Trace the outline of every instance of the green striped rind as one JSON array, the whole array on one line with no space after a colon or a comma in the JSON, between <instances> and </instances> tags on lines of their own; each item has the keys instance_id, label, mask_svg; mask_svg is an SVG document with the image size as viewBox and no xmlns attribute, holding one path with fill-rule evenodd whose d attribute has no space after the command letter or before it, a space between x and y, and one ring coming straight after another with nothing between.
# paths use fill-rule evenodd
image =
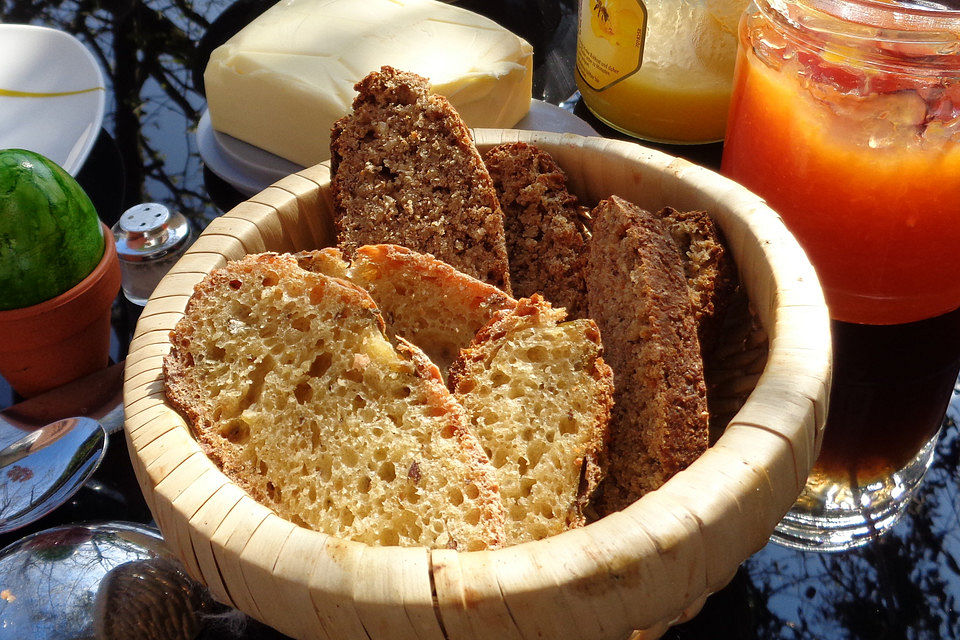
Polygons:
<instances>
[{"instance_id":1,"label":"green striped rind","mask_svg":"<svg viewBox=\"0 0 960 640\"><path fill-rule=\"evenodd\" d=\"M77 182L55 163L36 153L18 149L0 150L0 311L34 305L61 294L80 282L96 267L104 252L104 239L99 217L90 199Z\"/></svg>"}]
</instances>

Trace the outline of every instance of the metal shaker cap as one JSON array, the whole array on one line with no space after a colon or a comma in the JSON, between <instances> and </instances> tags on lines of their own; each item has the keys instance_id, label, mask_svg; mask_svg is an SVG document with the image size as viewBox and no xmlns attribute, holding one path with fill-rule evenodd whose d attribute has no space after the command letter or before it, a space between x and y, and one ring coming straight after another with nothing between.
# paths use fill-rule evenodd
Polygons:
<instances>
[{"instance_id":1,"label":"metal shaker cap","mask_svg":"<svg viewBox=\"0 0 960 640\"><path fill-rule=\"evenodd\" d=\"M180 213L170 211L164 204L149 202L133 206L124 212L113 229L118 253L120 259L133 262L157 260L181 248L189 240L190 228L187 219Z\"/></svg>"}]
</instances>

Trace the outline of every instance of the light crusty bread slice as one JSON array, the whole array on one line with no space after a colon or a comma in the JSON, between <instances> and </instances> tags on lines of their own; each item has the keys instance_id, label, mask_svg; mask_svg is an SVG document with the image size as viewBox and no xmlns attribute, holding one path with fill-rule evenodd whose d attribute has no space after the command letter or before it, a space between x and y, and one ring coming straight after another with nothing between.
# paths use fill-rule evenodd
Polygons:
<instances>
[{"instance_id":1,"label":"light crusty bread slice","mask_svg":"<svg viewBox=\"0 0 960 640\"><path fill-rule=\"evenodd\" d=\"M343 277L368 290L386 318L388 330L423 346L428 355L447 364L458 353L459 357L450 368L449 385L465 408L474 433L498 469L497 478L507 511L506 544L538 539L584 523L584 510L602 475L601 458L606 439L613 388L611 369L603 362L599 331L592 320L563 321L566 311L554 308L539 295L518 301L428 255L393 245L360 246L351 265L334 248L296 255L304 268Z\"/></svg>"},{"instance_id":2,"label":"light crusty bread slice","mask_svg":"<svg viewBox=\"0 0 960 640\"><path fill-rule=\"evenodd\" d=\"M613 374L603 359L600 334L593 320L583 319L564 322L564 309L555 309L537 294L530 299L520 299L515 308L499 313L476 337L450 369L449 383L457 399L465 406L472 427L495 468L507 515L506 527L507 545L543 538L583 524L585 507L602 476L602 461L613 394Z\"/></svg>"},{"instance_id":3,"label":"light crusty bread slice","mask_svg":"<svg viewBox=\"0 0 960 640\"><path fill-rule=\"evenodd\" d=\"M347 263L338 250L333 249L297 254L304 268L348 279L368 291L383 315L389 334L403 337L421 348L438 367L443 376L462 349L470 344L478 330L489 322L498 311L512 308L517 304L515 300L497 288L464 274L432 256L395 245L360 246L356 251L352 263Z\"/></svg>"},{"instance_id":4,"label":"light crusty bread slice","mask_svg":"<svg viewBox=\"0 0 960 640\"><path fill-rule=\"evenodd\" d=\"M567 190L565 174L549 154L533 145L521 142L499 144L483 154L483 159L492 178L504 213L512 292L518 298L540 293L556 307L565 307L570 319L587 317L586 293L583 272L586 260L587 218L576 197Z\"/></svg>"},{"instance_id":5,"label":"light crusty bread slice","mask_svg":"<svg viewBox=\"0 0 960 640\"><path fill-rule=\"evenodd\" d=\"M444 97L430 94L428 79L383 66L379 72L371 73L355 86L359 94L353 103L353 112L336 122L331 135L333 201L339 246L350 259L354 251L364 244L394 243L433 255L472 276L509 292L510 288L502 212L489 175L470 136L469 130Z\"/></svg>"},{"instance_id":6,"label":"light crusty bread slice","mask_svg":"<svg viewBox=\"0 0 960 640\"><path fill-rule=\"evenodd\" d=\"M480 445L467 428L463 409L445 388L436 369L418 348L401 340L395 348L384 335L382 320L370 295L352 283L302 269L291 255L261 254L244 258L212 273L197 286L183 318L171 334L172 350L164 362L167 398L189 418L204 449L228 475L261 502L292 521L335 536L371 544L476 549L494 548L503 544L503 508L491 468Z\"/></svg>"},{"instance_id":7,"label":"light crusty bread slice","mask_svg":"<svg viewBox=\"0 0 960 640\"><path fill-rule=\"evenodd\" d=\"M597 322L604 339L606 360L613 369L616 382L615 405L612 412L608 475L601 487L597 504L601 516L625 507L661 485L705 451L708 441L708 416L701 355L681 256L660 218L616 196L600 202L594 210L586 276L590 316Z\"/></svg>"}]
</instances>

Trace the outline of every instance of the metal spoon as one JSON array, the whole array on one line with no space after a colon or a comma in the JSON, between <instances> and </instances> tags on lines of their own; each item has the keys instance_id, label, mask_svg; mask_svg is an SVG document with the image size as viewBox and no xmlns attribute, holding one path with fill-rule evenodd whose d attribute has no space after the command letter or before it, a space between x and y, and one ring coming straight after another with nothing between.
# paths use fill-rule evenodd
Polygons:
<instances>
[{"instance_id":1,"label":"metal spoon","mask_svg":"<svg viewBox=\"0 0 960 640\"><path fill-rule=\"evenodd\" d=\"M5 533L33 522L49 513L70 498L89 478L97 468L105 453L107 445L107 433L98 421L84 417L75 417L56 421L33 431L0 449L0 533Z\"/></svg>"}]
</instances>

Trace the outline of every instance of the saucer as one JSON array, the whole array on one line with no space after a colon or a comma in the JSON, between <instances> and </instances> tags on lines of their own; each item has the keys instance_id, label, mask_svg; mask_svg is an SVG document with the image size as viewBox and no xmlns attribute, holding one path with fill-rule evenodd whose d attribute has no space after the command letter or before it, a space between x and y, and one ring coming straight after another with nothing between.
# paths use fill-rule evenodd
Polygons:
<instances>
[{"instance_id":1,"label":"saucer","mask_svg":"<svg viewBox=\"0 0 960 640\"><path fill-rule=\"evenodd\" d=\"M0 110L0 148L22 148L39 153L53 161L74 177L78 173L99 135L105 111L106 85L101 69L91 52L76 38L60 30L30 25L0 24Z\"/></svg>"},{"instance_id":2,"label":"saucer","mask_svg":"<svg viewBox=\"0 0 960 640\"><path fill-rule=\"evenodd\" d=\"M230 184L245 196L251 196L290 174L302 170L302 166L213 129L211 123L209 110L205 109L198 124L196 136L200 154L206 166L216 175ZM599 135L588 123L571 113L555 105L538 100L532 100L530 112L513 128L534 131L546 131L560 133L573 133L585 136L595 136Z\"/></svg>"}]
</instances>

